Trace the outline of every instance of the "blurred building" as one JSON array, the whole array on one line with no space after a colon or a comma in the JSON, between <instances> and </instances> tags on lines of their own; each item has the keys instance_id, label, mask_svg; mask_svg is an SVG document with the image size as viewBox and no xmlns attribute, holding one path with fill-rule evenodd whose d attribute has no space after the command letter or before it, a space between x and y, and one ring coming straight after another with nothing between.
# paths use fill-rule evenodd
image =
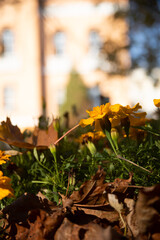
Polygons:
<instances>
[{"instance_id":1,"label":"blurred building","mask_svg":"<svg viewBox=\"0 0 160 240\"><path fill-rule=\"evenodd\" d=\"M128 40L127 36L128 28L127 22L123 19L115 18L114 15L118 9L124 10L128 8L128 2L125 0L110 0L106 1L84 0L27 0L9 1L5 0L0 3L0 98L0 120L4 120L6 116L10 116L12 121L22 127L35 125L37 117L46 112L46 116L58 116L59 112L59 106L65 101L66 95L66 88L71 70L77 71L81 76L85 84L90 90L93 100L93 104L97 105L101 103L101 99L113 103L129 104L130 100L128 93L128 78L124 75L116 74L110 75L114 67L107 59L107 55L101 51L105 42L110 40L121 47L127 45ZM131 64L127 50L119 52L119 61L126 69ZM46 102L46 108L43 107Z\"/></svg>"},{"instance_id":2,"label":"blurred building","mask_svg":"<svg viewBox=\"0 0 160 240\"><path fill-rule=\"evenodd\" d=\"M33 0L26 1L17 1L17 3L6 1L0 2L0 54L0 116L1 120L5 120L5 116L9 116L14 123L18 123L22 126L33 125L34 118L36 119L41 113L41 84L40 80L41 78L40 43L39 38L40 34L39 27L39 10L38 2Z\"/></svg>"}]
</instances>

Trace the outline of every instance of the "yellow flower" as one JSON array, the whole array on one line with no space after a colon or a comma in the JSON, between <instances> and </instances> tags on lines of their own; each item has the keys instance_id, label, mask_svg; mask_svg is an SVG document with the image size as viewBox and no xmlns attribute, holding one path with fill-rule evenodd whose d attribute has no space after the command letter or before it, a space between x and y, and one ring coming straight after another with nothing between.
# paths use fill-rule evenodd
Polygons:
<instances>
[{"instance_id":1,"label":"yellow flower","mask_svg":"<svg viewBox=\"0 0 160 240\"><path fill-rule=\"evenodd\" d=\"M6 161L11 160L8 158L12 156L9 155L5 155L4 151L1 151L0 149L0 165L6 163Z\"/></svg>"},{"instance_id":2,"label":"yellow flower","mask_svg":"<svg viewBox=\"0 0 160 240\"><path fill-rule=\"evenodd\" d=\"M155 106L158 107L160 107L160 99L154 99L153 101Z\"/></svg>"},{"instance_id":3,"label":"yellow flower","mask_svg":"<svg viewBox=\"0 0 160 240\"><path fill-rule=\"evenodd\" d=\"M0 200L6 197L14 197L13 190L11 187L10 183L11 179L9 177L5 176L3 176L3 172L1 170L0 173Z\"/></svg>"},{"instance_id":4,"label":"yellow flower","mask_svg":"<svg viewBox=\"0 0 160 240\"><path fill-rule=\"evenodd\" d=\"M120 125L121 119L121 118L126 116L123 114L122 107L120 104L113 104L115 105L111 105L110 108L110 113L108 117L110 122L111 122L112 129L113 128L117 126Z\"/></svg>"},{"instance_id":5,"label":"yellow flower","mask_svg":"<svg viewBox=\"0 0 160 240\"><path fill-rule=\"evenodd\" d=\"M104 104L100 106L94 107L93 106L93 111L87 111L89 110L85 111L90 115L91 118L96 119L102 119L109 111L110 103L106 103L104 106Z\"/></svg>"},{"instance_id":6,"label":"yellow flower","mask_svg":"<svg viewBox=\"0 0 160 240\"><path fill-rule=\"evenodd\" d=\"M100 138L105 138L107 136L101 131L96 131L94 134L94 139L97 140L102 139Z\"/></svg>"},{"instance_id":7,"label":"yellow flower","mask_svg":"<svg viewBox=\"0 0 160 240\"><path fill-rule=\"evenodd\" d=\"M88 141L92 141L94 138L94 133L92 132L87 132L89 133L85 133L81 135L78 139L75 140L78 142L84 144L88 142Z\"/></svg>"},{"instance_id":8,"label":"yellow flower","mask_svg":"<svg viewBox=\"0 0 160 240\"><path fill-rule=\"evenodd\" d=\"M121 124L122 119L128 118L130 122L130 126L131 125L134 123L134 119L138 119L137 120L143 116L147 114L145 113L137 113L135 112L142 108L138 102L134 107L130 107L129 105L125 106L125 107L119 104L112 105L110 108L111 112L111 113L108 118L109 118L110 121L113 128Z\"/></svg>"},{"instance_id":9,"label":"yellow flower","mask_svg":"<svg viewBox=\"0 0 160 240\"><path fill-rule=\"evenodd\" d=\"M88 142L89 141L95 141L101 139L99 138L103 138L106 137L104 133L102 131L99 131L95 132L88 132L83 134L77 139L75 140L78 142L84 144Z\"/></svg>"},{"instance_id":10,"label":"yellow flower","mask_svg":"<svg viewBox=\"0 0 160 240\"><path fill-rule=\"evenodd\" d=\"M138 113L134 113L134 115L130 115L129 118L131 127L132 126L140 126L144 125L147 120L145 117L146 117L146 112L140 112Z\"/></svg>"},{"instance_id":11,"label":"yellow flower","mask_svg":"<svg viewBox=\"0 0 160 240\"><path fill-rule=\"evenodd\" d=\"M93 111L87 111L89 110L85 111L89 114L90 117L87 119L83 119L79 122L79 126L80 124L83 128L84 127L88 125L93 125L95 123L96 126L98 124L99 126L99 122L98 120L102 119L109 113L110 109L109 110L110 104L111 103L106 103L104 106L104 104L100 106L94 107L93 106Z\"/></svg>"},{"instance_id":12,"label":"yellow flower","mask_svg":"<svg viewBox=\"0 0 160 240\"><path fill-rule=\"evenodd\" d=\"M110 105L110 103L106 103L105 105L98 106L93 108L93 111L85 111L89 114L89 118L87 119L82 119L79 124L80 125L83 127L90 125L92 126L94 123L95 129L95 131L102 131L105 129L109 130L110 132L111 127L114 128L121 125L121 124L124 119L128 120L127 119L129 120L124 122L128 122L128 128L131 124L133 126L137 125L137 123L141 118L145 118L146 114L147 113L143 112L137 113L138 110L142 108L138 102L134 107L130 107L129 105L125 106L123 106L119 104Z\"/></svg>"}]
</instances>

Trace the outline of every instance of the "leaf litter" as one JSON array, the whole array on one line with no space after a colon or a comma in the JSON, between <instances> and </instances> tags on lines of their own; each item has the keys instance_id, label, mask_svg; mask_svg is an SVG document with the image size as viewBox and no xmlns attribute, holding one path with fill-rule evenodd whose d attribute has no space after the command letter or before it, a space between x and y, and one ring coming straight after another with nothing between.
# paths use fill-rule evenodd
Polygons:
<instances>
[{"instance_id":1,"label":"leaf litter","mask_svg":"<svg viewBox=\"0 0 160 240\"><path fill-rule=\"evenodd\" d=\"M36 148L39 149L46 149L57 140L58 136L58 134L56 130L54 128L54 118L52 121L47 130L41 129L39 127L35 127L33 132L29 138L28 136L25 140L24 137L24 136L18 126L16 126L12 125L10 118L7 117L6 121L2 121L0 127L0 141L4 142L10 145L12 145L19 148L32 149Z\"/></svg>"},{"instance_id":2,"label":"leaf litter","mask_svg":"<svg viewBox=\"0 0 160 240\"><path fill-rule=\"evenodd\" d=\"M3 226L1 230L1 235L6 239L27 240L31 239L38 240L62 240L84 240L96 239L99 240L116 240L131 239L142 240L151 239L155 240L160 239L160 183L152 187L145 187L140 190L137 199L133 199L133 191L137 187L132 185L132 175L131 173L128 179L121 179L117 178L114 182L108 183L105 182L105 177L106 175L103 169L99 168L96 174L89 180L83 183L78 191L74 191L70 196L65 196L60 194L62 204L56 205L56 203L49 201L40 191L37 195L26 193L17 199L11 204L3 209L1 213L1 222L3 219Z\"/></svg>"}]
</instances>

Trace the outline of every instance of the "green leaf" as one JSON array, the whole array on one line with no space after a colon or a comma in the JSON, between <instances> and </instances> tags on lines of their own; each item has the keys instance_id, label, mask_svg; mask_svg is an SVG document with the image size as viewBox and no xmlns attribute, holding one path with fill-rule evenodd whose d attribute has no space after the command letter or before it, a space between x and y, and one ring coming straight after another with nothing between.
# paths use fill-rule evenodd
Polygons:
<instances>
[{"instance_id":1,"label":"green leaf","mask_svg":"<svg viewBox=\"0 0 160 240\"><path fill-rule=\"evenodd\" d=\"M34 157L37 158L35 159L39 161L39 158L38 153L36 148L34 148L33 151Z\"/></svg>"}]
</instances>

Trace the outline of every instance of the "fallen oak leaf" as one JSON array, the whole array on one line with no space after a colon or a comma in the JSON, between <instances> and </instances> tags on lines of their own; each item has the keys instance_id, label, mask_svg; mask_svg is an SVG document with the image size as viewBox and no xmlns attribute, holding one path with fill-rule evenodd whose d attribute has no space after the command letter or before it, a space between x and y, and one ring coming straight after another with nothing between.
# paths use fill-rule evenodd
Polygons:
<instances>
[{"instance_id":1,"label":"fallen oak leaf","mask_svg":"<svg viewBox=\"0 0 160 240\"><path fill-rule=\"evenodd\" d=\"M79 190L78 191L74 191L69 198L73 200L73 204L77 206L87 207L91 206L92 207L97 207L100 205L101 207L105 205L108 205L108 201L105 198L103 194L104 190L107 188L108 184L109 183L104 183L106 174L103 169L99 168L96 174L89 180L82 184Z\"/></svg>"},{"instance_id":2,"label":"fallen oak leaf","mask_svg":"<svg viewBox=\"0 0 160 240\"><path fill-rule=\"evenodd\" d=\"M84 192L84 194L83 194L81 199L78 201L73 203L76 204L80 204L84 202L82 201L85 201L89 195L90 193L91 195L91 193L95 187L96 185L96 181L92 181L94 182L91 182L91 185L89 189L88 187L88 191Z\"/></svg>"},{"instance_id":3,"label":"fallen oak leaf","mask_svg":"<svg viewBox=\"0 0 160 240\"><path fill-rule=\"evenodd\" d=\"M10 118L7 117L6 122L4 121L1 122L0 129L0 141L7 143L7 144L21 148L26 148L31 149L35 147L34 145L24 142L23 135L20 130L17 126L12 125Z\"/></svg>"},{"instance_id":4,"label":"fallen oak leaf","mask_svg":"<svg viewBox=\"0 0 160 240\"><path fill-rule=\"evenodd\" d=\"M0 129L0 138L3 139L3 138L5 139L9 139L13 141L15 140L13 139L17 139L19 141L23 141L23 136L20 130L17 126L13 126L11 122L10 118L7 117L6 122L4 121L1 122Z\"/></svg>"},{"instance_id":5,"label":"fallen oak leaf","mask_svg":"<svg viewBox=\"0 0 160 240\"><path fill-rule=\"evenodd\" d=\"M49 125L47 130L41 129L37 127L36 126L31 137L27 139L27 142L34 145L37 148L41 148L42 146L42 148L46 147L47 148L51 145L55 143L58 137L58 133L57 132L54 128L54 120L53 120L50 125Z\"/></svg>"},{"instance_id":6,"label":"fallen oak leaf","mask_svg":"<svg viewBox=\"0 0 160 240\"><path fill-rule=\"evenodd\" d=\"M129 179L121 179L117 178L114 182L108 183L105 182L106 172L105 174L104 170L99 167L98 171L95 175L91 177L92 178L81 185L79 190L72 193L70 197L73 201L74 206L85 208L93 208L97 209L106 208L110 208L108 201L107 194L115 192L114 193L120 197L118 198L124 199L129 194L128 187L132 180L132 175L131 173ZM131 191L133 191L132 188Z\"/></svg>"},{"instance_id":7,"label":"fallen oak leaf","mask_svg":"<svg viewBox=\"0 0 160 240\"><path fill-rule=\"evenodd\" d=\"M54 128L53 124L54 120L51 123L48 128L48 130L43 130L36 127L33 133L32 137L28 138L28 141L24 141L23 135L20 130L17 126L12 125L11 120L7 117L6 123L5 121L1 122L0 129L0 141L4 142L8 144L19 148L32 149L36 148L39 149L46 149L57 140L58 136L57 132Z\"/></svg>"}]
</instances>

